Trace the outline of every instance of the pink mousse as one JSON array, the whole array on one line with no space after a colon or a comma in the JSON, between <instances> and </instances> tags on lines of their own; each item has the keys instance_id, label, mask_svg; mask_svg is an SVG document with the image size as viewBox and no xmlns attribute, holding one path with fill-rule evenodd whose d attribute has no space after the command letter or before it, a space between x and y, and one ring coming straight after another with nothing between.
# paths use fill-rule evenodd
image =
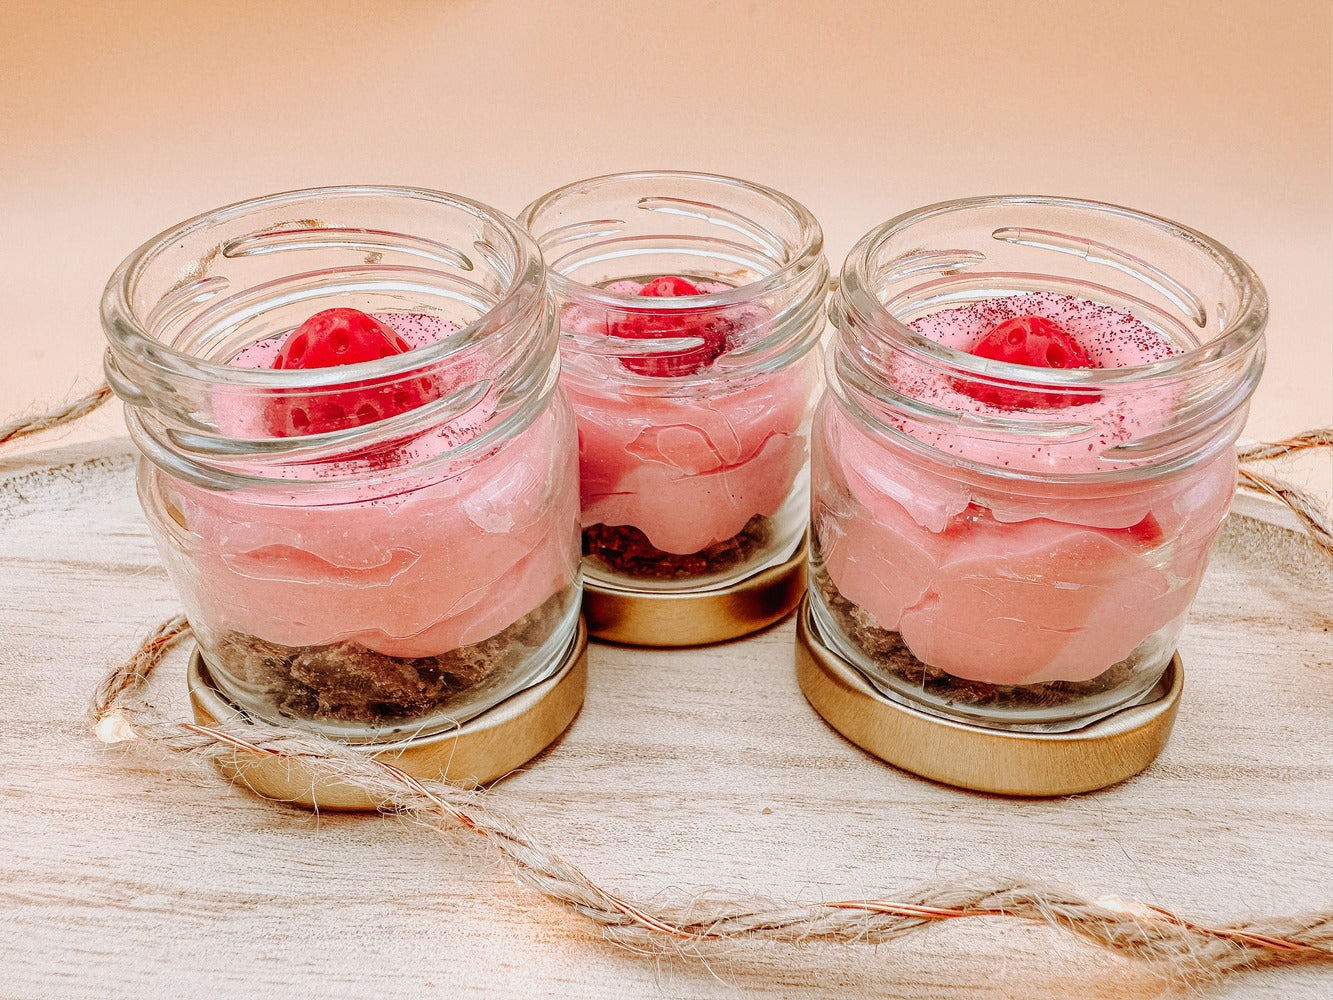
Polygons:
<instances>
[{"instance_id":1,"label":"pink mousse","mask_svg":"<svg viewBox=\"0 0 1333 1000\"><path fill-rule=\"evenodd\" d=\"M720 376L710 383L677 388L678 379L634 376L615 357L566 349L564 384L579 423L582 524L631 525L643 531L652 545L666 552L688 554L736 536L753 516L773 516L787 499L805 461L804 429L817 361L813 354L782 371L756 376ZM606 317L577 306L567 306L561 319L564 332L593 336L606 334ZM743 346L747 330L761 326L766 319L752 309L730 311L739 333L731 348ZM635 294L643 285L622 280L607 287L609 291ZM698 283L704 292L720 291L725 285Z\"/></svg>"},{"instance_id":2,"label":"pink mousse","mask_svg":"<svg viewBox=\"0 0 1333 1000\"><path fill-rule=\"evenodd\" d=\"M816 529L827 573L843 597L870 613L879 627L897 631L917 659L962 678L1001 685L1090 679L1131 654L1149 635L1180 618L1197 589L1211 545L1234 491L1235 461L1229 448L1199 467L1133 484L1043 484L970 474L949 465L938 452L1025 471L1092 473L1125 467L1104 457L1106 449L1159 429L1171 410L1170 393L1103 399L1061 409L1058 416L1090 425L1077 441L1034 449L1031 442L942 433L900 420L900 429L939 450L935 454L865 432L827 403L812 447ZM1167 338L1130 316L1091 302L1038 292L932 314L917 321L915 328L930 339L965 349L1004 319L1034 313L1060 322L1104 368L1158 360L1175 352ZM959 391L942 376L906 368L907 394L966 413L998 412Z\"/></svg>"},{"instance_id":3,"label":"pink mousse","mask_svg":"<svg viewBox=\"0 0 1333 1000\"><path fill-rule=\"evenodd\" d=\"M317 499L273 490L225 492L206 490L163 477L161 488L194 536L188 558L202 582L192 590L202 621L292 647L353 641L386 655L412 657L436 655L493 636L573 582L577 567L577 496L574 489L571 416L562 400L519 434L478 457L466 457L428 475L412 471L412 457L441 453L483 428L493 413L484 402L451 426L438 428L401 446L411 452L388 497L384 487L345 487L335 482ZM393 313L376 316L417 347L443 337L451 329L428 317ZM217 421L238 430L263 420L253 405L221 400ZM281 344L271 340L244 350L232 363L244 367L268 367Z\"/></svg>"}]
</instances>

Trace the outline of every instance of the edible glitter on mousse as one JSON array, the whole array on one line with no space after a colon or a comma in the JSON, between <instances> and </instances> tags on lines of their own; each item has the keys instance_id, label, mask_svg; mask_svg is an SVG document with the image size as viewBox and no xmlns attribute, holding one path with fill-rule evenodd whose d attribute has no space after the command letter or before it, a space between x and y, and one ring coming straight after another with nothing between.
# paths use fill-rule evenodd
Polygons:
<instances>
[{"instance_id":1,"label":"edible glitter on mousse","mask_svg":"<svg viewBox=\"0 0 1333 1000\"><path fill-rule=\"evenodd\" d=\"M337 460L269 470L278 479L307 477L334 480L363 469L368 463L381 471L403 469L456 448L481 432L495 415L494 397L490 392L467 411L438 422L404 440ZM371 313L371 318L394 332L406 345L405 353L437 343L462 329L458 324L435 315L403 312ZM221 396L214 402L218 426L236 437L257 438L273 436L270 417L248 397L233 400ZM415 407L453 393L468 383L485 379L484 363L473 357L452 358L443 366L437 366L422 380L433 384L416 394ZM227 363L235 368L274 369L285 344L297 333L298 329L245 346ZM422 478L401 484L401 493L422 484ZM358 495L356 502L378 503L391 497L370 498ZM330 386L337 386L336 376L330 375ZM469 463L479 460L476 456L467 459ZM348 391L357 391L353 382Z\"/></svg>"},{"instance_id":2,"label":"edible glitter on mousse","mask_svg":"<svg viewBox=\"0 0 1333 1000\"><path fill-rule=\"evenodd\" d=\"M428 346L458 331L460 327L455 323L433 315L418 313L394 312L372 313L372 318L383 324L402 337L410 350ZM238 352L228 363L234 367L254 369L273 369L284 343L295 331L266 339L248 345Z\"/></svg>"},{"instance_id":3,"label":"edible glitter on mousse","mask_svg":"<svg viewBox=\"0 0 1333 1000\"><path fill-rule=\"evenodd\" d=\"M893 388L901 394L959 414L985 417L999 415L1050 421L1053 416L1092 426L1090 432L1075 439L1046 440L1035 450L1030 442L998 440L994 435L974 436L936 428L900 415L884 415L887 422L929 446L973 461L1026 471L1092 472L1123 468L1123 464L1104 463L1100 457L1107 448L1144 436L1163 426L1175 408L1178 392L1168 385L1096 393L1084 390L1076 405L1037 409L998 407L968 394L957 378L915 361L895 356L892 369ZM995 326L1027 315L1052 320L1071 336L1099 369L1146 365L1181 353L1166 335L1129 313L1098 302L1051 292L1035 292L985 300L920 316L909 325L915 332L945 347L969 354ZM1044 384L1045 370L1034 368L1033 386Z\"/></svg>"}]
</instances>

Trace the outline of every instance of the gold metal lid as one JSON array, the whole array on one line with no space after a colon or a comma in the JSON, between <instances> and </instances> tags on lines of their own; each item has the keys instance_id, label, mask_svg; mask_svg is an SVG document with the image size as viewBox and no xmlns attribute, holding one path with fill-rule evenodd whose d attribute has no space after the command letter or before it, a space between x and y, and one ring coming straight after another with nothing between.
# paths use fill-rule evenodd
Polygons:
<instances>
[{"instance_id":1,"label":"gold metal lid","mask_svg":"<svg viewBox=\"0 0 1333 1000\"><path fill-rule=\"evenodd\" d=\"M859 747L895 766L933 780L968 789L1015 796L1057 796L1089 791L1115 784L1145 769L1164 748L1174 722L1183 686L1183 668L1177 654L1147 701L1121 710L1078 731L1058 733L1036 733L995 730L941 718L892 701L876 690L853 666L827 646L809 617L808 601L803 601L797 617L796 662L798 682L808 701L830 726Z\"/></svg>"},{"instance_id":2,"label":"gold metal lid","mask_svg":"<svg viewBox=\"0 0 1333 1000\"><path fill-rule=\"evenodd\" d=\"M686 647L726 641L754 633L782 619L798 605L805 591L806 544L804 540L794 554L783 563L762 570L725 588L696 592L655 592L622 590L600 585L595 580L585 580L583 609L591 636L598 639L637 646L660 647Z\"/></svg>"},{"instance_id":3,"label":"gold metal lid","mask_svg":"<svg viewBox=\"0 0 1333 1000\"><path fill-rule=\"evenodd\" d=\"M576 636L556 675L519 693L453 730L391 743L351 745L351 749L386 759L415 777L447 780L459 784L486 784L514 770L547 748L566 730L580 710L586 686L587 630L581 620ZM239 750L220 768L230 780L239 780L260 796L322 810L354 811L378 809L380 803L358 788L315 776L297 760L261 756ZM188 684L196 721L204 725L237 718L241 712L216 689L197 646L188 667Z\"/></svg>"}]
</instances>

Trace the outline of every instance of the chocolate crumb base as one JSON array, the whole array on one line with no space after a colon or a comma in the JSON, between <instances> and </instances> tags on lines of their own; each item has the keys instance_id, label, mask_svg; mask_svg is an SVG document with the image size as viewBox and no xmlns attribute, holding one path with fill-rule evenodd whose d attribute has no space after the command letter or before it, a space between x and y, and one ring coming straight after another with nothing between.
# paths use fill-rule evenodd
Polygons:
<instances>
[{"instance_id":1,"label":"chocolate crumb base","mask_svg":"<svg viewBox=\"0 0 1333 1000\"><path fill-rule=\"evenodd\" d=\"M917 659L906 646L898 632L883 629L875 625L868 612L844 598L832 584L825 572L817 573L819 591L835 621L852 642L874 660L880 672L897 678L929 700L953 705L1013 709L1049 708L1093 698L1127 684L1132 678L1134 668L1130 660L1120 661L1092 679L1080 682L1052 681L1025 685L998 685L956 677Z\"/></svg>"},{"instance_id":2,"label":"chocolate crumb base","mask_svg":"<svg viewBox=\"0 0 1333 1000\"><path fill-rule=\"evenodd\" d=\"M275 707L285 717L372 723L401 722L436 712L466 692L476 691L541 647L565 613L572 597L569 589L562 589L541 605L490 638L436 656L417 658L396 657L378 653L354 642L302 647L285 646L236 631L220 633L207 658L248 689L248 695Z\"/></svg>"},{"instance_id":3,"label":"chocolate crumb base","mask_svg":"<svg viewBox=\"0 0 1333 1000\"><path fill-rule=\"evenodd\" d=\"M583 553L615 573L654 579L676 579L717 575L744 564L767 547L774 535L771 518L757 515L750 519L737 535L693 553L681 554L666 552L653 546L641 530L631 525L614 526L603 524L593 525L583 531Z\"/></svg>"}]
</instances>

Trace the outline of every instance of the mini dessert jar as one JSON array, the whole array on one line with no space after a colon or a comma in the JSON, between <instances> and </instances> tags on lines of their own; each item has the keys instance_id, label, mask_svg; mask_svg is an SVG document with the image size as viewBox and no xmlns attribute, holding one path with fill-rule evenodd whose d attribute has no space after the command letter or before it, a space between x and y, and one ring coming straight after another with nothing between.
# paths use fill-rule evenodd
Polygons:
<instances>
[{"instance_id":1,"label":"mini dessert jar","mask_svg":"<svg viewBox=\"0 0 1333 1000\"><path fill-rule=\"evenodd\" d=\"M771 624L794 608L803 589L809 417L821 378L817 345L824 330L827 269L819 224L805 208L779 192L741 180L705 174L663 171L616 174L577 182L538 198L520 216L542 248L560 311L562 378L578 422L586 611L593 636L641 645L682 646L735 638Z\"/></svg>"},{"instance_id":2,"label":"mini dessert jar","mask_svg":"<svg viewBox=\"0 0 1333 1000\"><path fill-rule=\"evenodd\" d=\"M815 418L812 449L812 527L808 630L813 640L851 666L886 700L956 722L1017 732L1066 733L1145 701L1166 671L1235 487L1234 445L1263 365L1266 295L1252 270L1223 245L1175 223L1111 205L1049 197L992 197L942 203L899 216L867 234L848 255L830 312L838 333L829 353L828 389Z\"/></svg>"},{"instance_id":3,"label":"mini dessert jar","mask_svg":"<svg viewBox=\"0 0 1333 1000\"><path fill-rule=\"evenodd\" d=\"M433 191L386 187L336 187L272 195L223 208L174 227L139 248L113 273L103 299L108 381L125 404L129 431L140 452L138 490L148 523L198 640L210 694L249 715L357 743L381 744L459 730L505 700L568 674L579 651L579 542L575 424L558 382L557 328L538 247L512 219L480 204ZM582 672L569 711L545 743L563 730L582 698Z\"/></svg>"}]
</instances>

